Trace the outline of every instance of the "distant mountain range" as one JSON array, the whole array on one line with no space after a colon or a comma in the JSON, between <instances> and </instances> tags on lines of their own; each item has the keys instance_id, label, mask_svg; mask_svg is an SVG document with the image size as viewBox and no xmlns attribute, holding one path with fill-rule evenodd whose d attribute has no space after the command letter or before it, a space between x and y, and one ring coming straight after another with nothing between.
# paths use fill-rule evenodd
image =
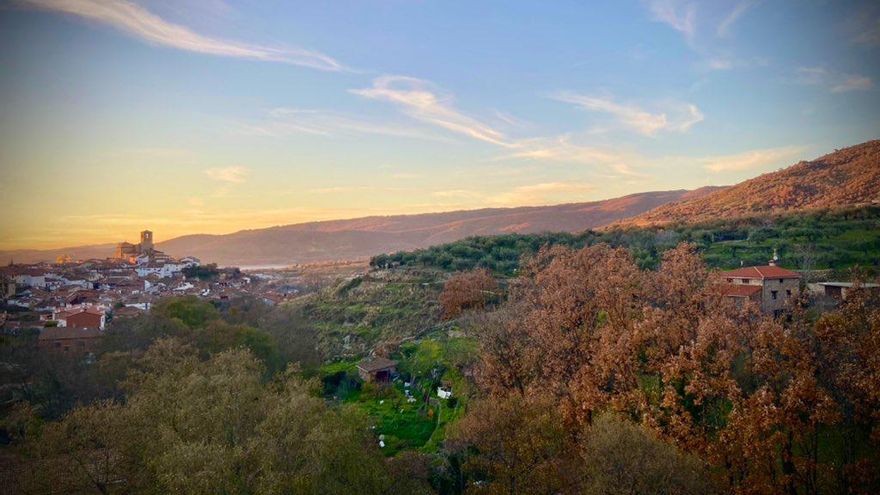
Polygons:
<instances>
[{"instance_id":1,"label":"distant mountain range","mask_svg":"<svg viewBox=\"0 0 880 495\"><path fill-rule=\"evenodd\" d=\"M730 187L706 187L692 191L681 190L639 193L609 200L548 206L486 209L412 215L376 216L353 219L305 223L244 231L221 235L188 235L158 243L157 248L173 256L193 255L205 262L242 266L279 265L365 258L376 254L415 249L458 240L470 236L512 233L575 232L609 226L645 226L781 213L819 208L835 208L880 202L880 139L837 151L812 161L799 163L779 171L762 175ZM0 263L12 258L18 262L53 261L58 255L69 255L76 259L103 258L113 255L114 245L106 244L49 250L0 251Z\"/></svg>"},{"instance_id":2,"label":"distant mountain range","mask_svg":"<svg viewBox=\"0 0 880 495\"><path fill-rule=\"evenodd\" d=\"M242 266L278 265L364 258L381 253L415 249L458 240L469 236L560 231L576 232L598 227L639 214L666 203L696 198L720 190L714 186L691 191L683 190L640 193L602 201L546 206L486 209L410 215L376 216L344 220L314 222L243 231L221 235L197 234L184 236L157 243L157 248L173 256L193 255L205 262ZM60 255L69 255L75 259L102 258L112 256L115 247L112 243L47 250L0 251L0 263L13 259L17 262L53 261Z\"/></svg>"},{"instance_id":3,"label":"distant mountain range","mask_svg":"<svg viewBox=\"0 0 880 495\"><path fill-rule=\"evenodd\" d=\"M730 187L699 197L669 203L617 223L614 225L633 226L660 225L679 222L691 223L723 218L734 218L822 208L835 208L880 203L880 140L875 140L836 151L814 160L801 162L779 171L765 174Z\"/></svg>"}]
</instances>

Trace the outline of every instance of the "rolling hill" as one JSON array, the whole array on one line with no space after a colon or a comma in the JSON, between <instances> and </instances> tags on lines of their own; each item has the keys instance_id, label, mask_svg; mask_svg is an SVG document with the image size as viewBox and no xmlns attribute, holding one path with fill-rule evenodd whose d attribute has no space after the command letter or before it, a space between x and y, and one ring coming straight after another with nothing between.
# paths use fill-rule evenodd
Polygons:
<instances>
[{"instance_id":1,"label":"rolling hill","mask_svg":"<svg viewBox=\"0 0 880 495\"><path fill-rule=\"evenodd\" d=\"M825 208L840 208L880 202L880 140L875 140L839 150L814 160L801 162L779 171L768 173L732 186L702 196L665 204L646 212L615 223L614 226L643 226L699 222Z\"/></svg>"},{"instance_id":2,"label":"rolling hill","mask_svg":"<svg viewBox=\"0 0 880 495\"><path fill-rule=\"evenodd\" d=\"M193 255L207 262L238 266L277 265L366 258L381 253L415 249L458 240L469 236L511 233L576 232L609 224L618 220L636 215L669 202L697 198L720 189L715 187L705 187L692 191L682 190L640 193L602 201L546 206L486 209L412 215L376 216L352 219L306 223L243 231L221 235L200 234L183 236L158 243L157 248L173 256ZM21 250L0 252L0 262L6 262L11 258L18 262L53 261L60 255L69 255L78 259L111 257L114 249L113 244L105 244L48 250Z\"/></svg>"}]
</instances>

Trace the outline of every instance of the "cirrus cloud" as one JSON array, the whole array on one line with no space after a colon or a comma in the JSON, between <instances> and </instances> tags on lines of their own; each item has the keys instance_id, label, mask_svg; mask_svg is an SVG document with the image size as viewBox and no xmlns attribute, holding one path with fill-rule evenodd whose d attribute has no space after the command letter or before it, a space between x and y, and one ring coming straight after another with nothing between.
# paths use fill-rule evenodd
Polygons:
<instances>
[{"instance_id":1,"label":"cirrus cloud","mask_svg":"<svg viewBox=\"0 0 880 495\"><path fill-rule=\"evenodd\" d=\"M204 169L205 174L212 179L220 182L231 183L241 183L245 181L250 173L250 169L242 166L230 166L228 167Z\"/></svg>"},{"instance_id":2,"label":"cirrus cloud","mask_svg":"<svg viewBox=\"0 0 880 495\"><path fill-rule=\"evenodd\" d=\"M822 66L817 66L813 67L800 67L795 70L793 81L799 84L822 86L826 86L831 93L842 93L852 91L864 91L872 89L874 85L873 79L860 74L851 74L834 72Z\"/></svg>"},{"instance_id":3,"label":"cirrus cloud","mask_svg":"<svg viewBox=\"0 0 880 495\"><path fill-rule=\"evenodd\" d=\"M487 202L494 205L505 206L517 206L529 204L542 204L554 202L577 200L582 200L585 194L594 190L594 186L588 183L570 182L547 182L516 187L511 190L488 197Z\"/></svg>"},{"instance_id":4,"label":"cirrus cloud","mask_svg":"<svg viewBox=\"0 0 880 495\"><path fill-rule=\"evenodd\" d=\"M654 20L668 25L677 31L681 32L689 42L692 40L696 32L696 5L690 2L684 2L672 0L652 0L648 2L648 8Z\"/></svg>"},{"instance_id":5,"label":"cirrus cloud","mask_svg":"<svg viewBox=\"0 0 880 495\"><path fill-rule=\"evenodd\" d=\"M21 7L68 14L109 25L119 30L152 43L187 51L220 56L284 63L326 71L341 71L346 69L342 64L331 57L320 52L298 48L287 48L264 46L233 41L201 35L184 26L169 22L136 4L123 0L17 0L16 4Z\"/></svg>"},{"instance_id":6,"label":"cirrus cloud","mask_svg":"<svg viewBox=\"0 0 880 495\"><path fill-rule=\"evenodd\" d=\"M786 165L798 158L803 154L806 148L801 146L786 146L782 147L752 150L736 154L708 157L700 160L707 171L718 173L753 170L758 168L776 165Z\"/></svg>"},{"instance_id":7,"label":"cirrus cloud","mask_svg":"<svg viewBox=\"0 0 880 495\"><path fill-rule=\"evenodd\" d=\"M618 103L612 99L568 92L559 92L550 97L555 100L573 104L578 107L590 111L608 114L625 127L647 136L655 136L659 131L686 132L694 125L704 120L704 116L697 106L693 104L680 102L666 103L667 110L653 113L631 104Z\"/></svg>"},{"instance_id":8,"label":"cirrus cloud","mask_svg":"<svg viewBox=\"0 0 880 495\"><path fill-rule=\"evenodd\" d=\"M439 94L428 81L412 77L395 75L386 75L374 79L372 87L352 90L349 92L366 98L390 102L402 108L404 113L417 120L437 126L458 134L499 146L508 147L512 145L501 132L484 123L457 110L452 104L452 96Z\"/></svg>"}]
</instances>

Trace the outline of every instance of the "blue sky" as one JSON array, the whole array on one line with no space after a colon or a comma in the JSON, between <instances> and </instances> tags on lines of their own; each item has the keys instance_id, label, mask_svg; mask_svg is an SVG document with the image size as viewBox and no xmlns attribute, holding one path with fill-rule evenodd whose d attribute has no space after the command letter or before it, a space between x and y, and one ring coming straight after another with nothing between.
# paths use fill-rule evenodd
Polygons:
<instances>
[{"instance_id":1,"label":"blue sky","mask_svg":"<svg viewBox=\"0 0 880 495\"><path fill-rule=\"evenodd\" d=\"M120 240L150 226L160 239L193 232L217 233L303 221L369 215L596 200L642 191L731 183L879 136L880 5L875 2L763 1L692 2L661 0L640 2L378 1L297 2L14 0L0 9L0 92L2 96L0 190L11 210L0 222L0 248L45 247Z\"/></svg>"}]
</instances>

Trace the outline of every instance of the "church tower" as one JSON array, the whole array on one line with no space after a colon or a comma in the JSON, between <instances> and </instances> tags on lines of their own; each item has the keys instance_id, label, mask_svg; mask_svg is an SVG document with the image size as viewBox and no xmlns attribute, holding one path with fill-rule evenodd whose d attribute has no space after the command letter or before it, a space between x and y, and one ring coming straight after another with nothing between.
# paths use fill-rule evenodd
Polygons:
<instances>
[{"instance_id":1,"label":"church tower","mask_svg":"<svg viewBox=\"0 0 880 495\"><path fill-rule=\"evenodd\" d=\"M150 253L153 249L153 243L152 232L148 230L145 230L140 233L140 251L143 253Z\"/></svg>"}]
</instances>

